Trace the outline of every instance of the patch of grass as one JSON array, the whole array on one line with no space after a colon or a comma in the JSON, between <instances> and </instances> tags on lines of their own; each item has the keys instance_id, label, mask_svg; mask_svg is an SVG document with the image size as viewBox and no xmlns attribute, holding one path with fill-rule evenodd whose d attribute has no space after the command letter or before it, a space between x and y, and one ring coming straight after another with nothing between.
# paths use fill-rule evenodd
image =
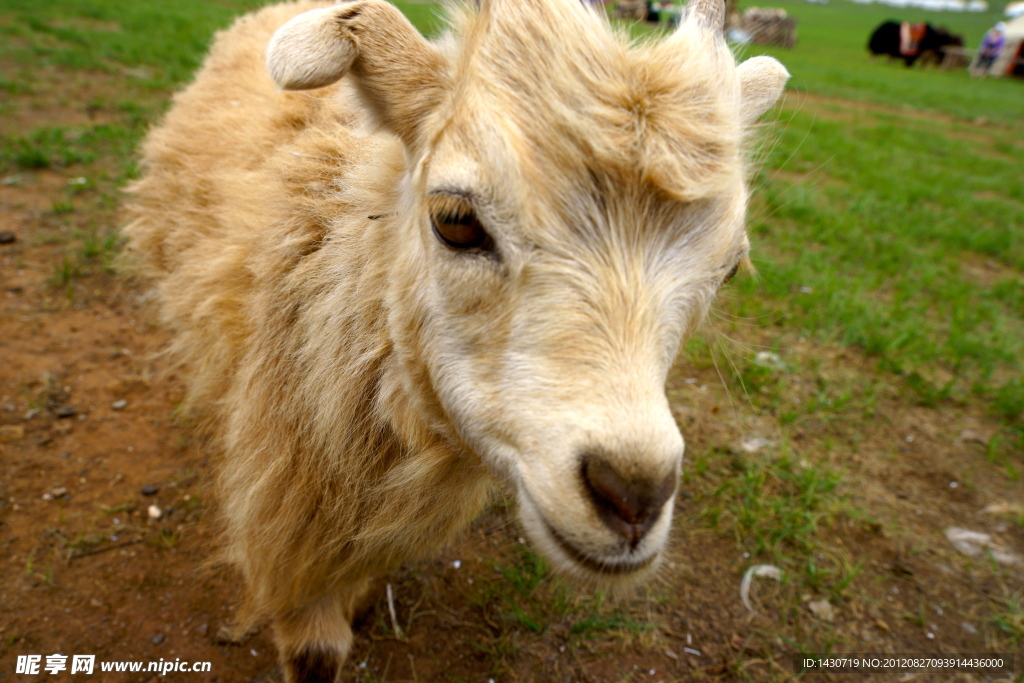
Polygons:
<instances>
[{"instance_id":1,"label":"patch of grass","mask_svg":"<svg viewBox=\"0 0 1024 683\"><path fill-rule=\"evenodd\" d=\"M1018 377L1010 380L995 389L993 401L993 408L996 414L1011 422L1018 422L1024 413L1024 381Z\"/></svg>"},{"instance_id":2,"label":"patch of grass","mask_svg":"<svg viewBox=\"0 0 1024 683\"><path fill-rule=\"evenodd\" d=\"M74 282L81 274L81 270L79 264L73 259L66 254L61 260L54 265L54 271L50 279L51 285L64 288L66 296L70 301L74 296Z\"/></svg>"},{"instance_id":3,"label":"patch of grass","mask_svg":"<svg viewBox=\"0 0 1024 683\"><path fill-rule=\"evenodd\" d=\"M51 211L57 215L70 213L74 211L74 205L69 201L55 201L51 207Z\"/></svg>"},{"instance_id":4,"label":"patch of grass","mask_svg":"<svg viewBox=\"0 0 1024 683\"><path fill-rule=\"evenodd\" d=\"M721 453L710 455L720 459L718 470L709 474L720 482L709 495L703 515L717 525L722 525L734 530L737 540L751 555L765 554L776 562L786 562L793 553L806 554L817 548L819 528L828 526L840 505L842 499L835 494L842 475L823 465L813 465L796 459L792 454L783 452L775 459L758 455L744 456ZM686 483L693 476L688 472L683 475Z\"/></svg>"},{"instance_id":5,"label":"patch of grass","mask_svg":"<svg viewBox=\"0 0 1024 683\"><path fill-rule=\"evenodd\" d=\"M949 401L969 400L975 386L992 402L992 411L1011 421L1016 413L1017 385L1004 379L1024 375L1024 321L1018 312L1020 292L1016 279L1004 277L988 288L977 281L970 263L984 260L997 271L1016 272L1024 267L1024 242L1017 236L1024 221L1024 210L1012 202L990 202L985 197L1000 196L1019 201L1018 169L1024 162L1024 151L1016 148L1008 158L990 158L984 144L947 135L949 123L868 113L853 122L828 118L828 112L784 111L773 150L762 169L758 204L752 215L751 230L759 279L740 279L723 307L727 313L769 320L825 342L838 342L856 347L899 376L920 403L933 407ZM784 322L775 312L785 310Z\"/></svg>"},{"instance_id":6,"label":"patch of grass","mask_svg":"<svg viewBox=\"0 0 1024 683\"><path fill-rule=\"evenodd\" d=\"M996 601L996 608L990 620L997 629L1000 639L1004 641L1009 648L1016 648L1024 638L1024 593L1018 591Z\"/></svg>"},{"instance_id":7,"label":"patch of grass","mask_svg":"<svg viewBox=\"0 0 1024 683\"><path fill-rule=\"evenodd\" d=\"M651 631L656 627L652 624L639 621L627 611L620 609L609 611L603 608L603 596L598 595L596 599L589 603L589 614L584 613L576 616L569 629L569 635L585 638L596 637L605 637L608 633L621 632L626 633L631 637L635 637L646 631Z\"/></svg>"},{"instance_id":8,"label":"patch of grass","mask_svg":"<svg viewBox=\"0 0 1024 683\"><path fill-rule=\"evenodd\" d=\"M85 128L51 127L39 128L27 135L0 135L0 169L36 169L73 166L92 163L102 156L127 157L145 129L141 122L131 127L109 124L103 124Z\"/></svg>"},{"instance_id":9,"label":"patch of grass","mask_svg":"<svg viewBox=\"0 0 1024 683\"><path fill-rule=\"evenodd\" d=\"M12 96L23 95L27 95L32 93L32 89L30 85L22 81L14 81L4 78L0 78L0 90Z\"/></svg>"},{"instance_id":10,"label":"patch of grass","mask_svg":"<svg viewBox=\"0 0 1024 683\"><path fill-rule=\"evenodd\" d=\"M55 534L62 543L65 549L64 558L67 563L76 555L87 553L103 544L108 539L107 535L96 531L91 532L81 532L73 539L69 539L60 534Z\"/></svg>"},{"instance_id":11,"label":"patch of grass","mask_svg":"<svg viewBox=\"0 0 1024 683\"><path fill-rule=\"evenodd\" d=\"M498 598L501 608L501 618L509 623L517 625L532 633L543 633L550 627L550 618L544 601L540 600L542 586L549 589L544 591L545 596L549 593L550 587L544 584L559 583L549 572L546 561L532 549L519 544L515 549L506 554L506 561L494 567L502 577L501 594ZM565 590L560 586L556 586L554 591Z\"/></svg>"},{"instance_id":12,"label":"patch of grass","mask_svg":"<svg viewBox=\"0 0 1024 683\"><path fill-rule=\"evenodd\" d=\"M35 578L39 580L47 587L53 587L55 584L54 575L54 571L52 563L47 563L44 567L39 567L36 556L36 550L34 549L27 555L24 571L24 576L28 578Z\"/></svg>"},{"instance_id":13,"label":"patch of grass","mask_svg":"<svg viewBox=\"0 0 1024 683\"><path fill-rule=\"evenodd\" d=\"M133 498L125 502L114 506L103 506L101 509L101 516L108 517L117 514L130 512L136 508L136 500Z\"/></svg>"},{"instance_id":14,"label":"patch of grass","mask_svg":"<svg viewBox=\"0 0 1024 683\"><path fill-rule=\"evenodd\" d=\"M120 250L121 242L119 232L110 232L105 235L94 229L89 231L82 237L78 253L81 260L90 263L98 263L105 272L113 272L113 265Z\"/></svg>"},{"instance_id":15,"label":"patch of grass","mask_svg":"<svg viewBox=\"0 0 1024 683\"><path fill-rule=\"evenodd\" d=\"M157 535L150 537L152 540L151 544L159 548L168 549L174 548L178 543L180 539L180 534L176 532L168 530L161 530Z\"/></svg>"},{"instance_id":16,"label":"patch of grass","mask_svg":"<svg viewBox=\"0 0 1024 683\"><path fill-rule=\"evenodd\" d=\"M604 592L582 595L550 572L544 559L533 550L520 543L502 551L502 562L495 566L495 579L476 579L471 601L488 616L486 620L497 627L498 633L493 642L480 644L483 649L500 650L507 656L509 647L524 648L533 639L553 636L573 640L612 639L629 641L656 628L653 624L632 614L628 603L606 604Z\"/></svg>"},{"instance_id":17,"label":"patch of grass","mask_svg":"<svg viewBox=\"0 0 1024 683\"><path fill-rule=\"evenodd\" d=\"M495 637L479 641L469 642L470 647L484 655L490 661L490 676L500 676L506 674L512 669L509 660L519 653L523 649L517 642L517 634L505 631Z\"/></svg>"}]
</instances>

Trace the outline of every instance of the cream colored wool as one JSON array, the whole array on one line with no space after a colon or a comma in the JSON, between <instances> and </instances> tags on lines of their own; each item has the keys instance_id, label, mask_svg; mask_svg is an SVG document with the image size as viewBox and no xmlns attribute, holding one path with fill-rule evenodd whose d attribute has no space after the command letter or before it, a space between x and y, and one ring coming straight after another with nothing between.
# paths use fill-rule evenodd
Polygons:
<instances>
[{"instance_id":1,"label":"cream colored wool","mask_svg":"<svg viewBox=\"0 0 1024 683\"><path fill-rule=\"evenodd\" d=\"M669 537L672 499L642 540L626 544L601 518L580 474L580 460L596 452L624 479L655 483L680 472L683 444L664 394L664 380L682 339L698 324L725 275L747 255L745 131L780 95L787 73L776 61L761 57L738 68L721 38L721 8L695 7L675 35L634 46L579 0L485 0L481 9L454 7L451 31L433 44L423 39L394 7L379 0L358 0L331 6L303 0L245 16L219 35L201 71L142 147L142 178L131 189L128 255L157 291L161 318L175 333L170 352L189 376L189 408L204 418L222 455L218 478L228 560L242 572L248 592L246 619L272 618L287 680L331 680L351 647L351 615L369 580L403 561L435 552L484 508L498 483L517 499L525 531L558 569L585 582L627 582L652 571ZM430 224L439 201L469 206L495 243L489 253L455 251L437 239Z\"/></svg>"}]
</instances>

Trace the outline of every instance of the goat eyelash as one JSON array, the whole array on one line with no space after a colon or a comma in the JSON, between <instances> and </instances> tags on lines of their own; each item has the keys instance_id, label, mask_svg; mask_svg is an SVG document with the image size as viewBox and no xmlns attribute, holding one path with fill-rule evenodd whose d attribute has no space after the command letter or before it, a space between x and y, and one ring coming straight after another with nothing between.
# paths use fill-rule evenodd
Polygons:
<instances>
[{"instance_id":1,"label":"goat eyelash","mask_svg":"<svg viewBox=\"0 0 1024 683\"><path fill-rule=\"evenodd\" d=\"M445 193L432 196L429 201L429 206L432 228L435 235L441 242L451 249L463 252L477 252L494 253L494 242L464 197Z\"/></svg>"}]
</instances>

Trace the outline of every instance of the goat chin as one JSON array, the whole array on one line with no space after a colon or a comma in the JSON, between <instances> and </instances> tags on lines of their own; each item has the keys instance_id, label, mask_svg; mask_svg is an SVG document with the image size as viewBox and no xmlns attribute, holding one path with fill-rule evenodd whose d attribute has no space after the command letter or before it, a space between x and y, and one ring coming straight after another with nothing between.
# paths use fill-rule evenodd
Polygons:
<instances>
[{"instance_id":1,"label":"goat chin","mask_svg":"<svg viewBox=\"0 0 1024 683\"><path fill-rule=\"evenodd\" d=\"M619 592L641 584L656 571L661 562L671 526L670 519L660 520L635 550L622 542L595 548L584 548L570 540L548 520L528 495L524 493L518 496L519 517L526 536L551 563L554 570L585 588L609 589Z\"/></svg>"}]
</instances>

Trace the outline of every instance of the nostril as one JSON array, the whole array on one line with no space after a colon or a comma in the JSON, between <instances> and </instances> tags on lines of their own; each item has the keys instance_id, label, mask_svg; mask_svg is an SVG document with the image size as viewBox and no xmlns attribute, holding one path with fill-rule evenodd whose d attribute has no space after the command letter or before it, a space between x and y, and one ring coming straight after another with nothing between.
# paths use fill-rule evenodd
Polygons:
<instances>
[{"instance_id":1,"label":"nostril","mask_svg":"<svg viewBox=\"0 0 1024 683\"><path fill-rule=\"evenodd\" d=\"M582 470L583 480L601 518L605 525L620 535L635 547L659 518L661 510L674 493L677 485L677 475L673 472L660 481L643 478L625 478L605 459L598 457L584 457Z\"/></svg>"}]
</instances>

